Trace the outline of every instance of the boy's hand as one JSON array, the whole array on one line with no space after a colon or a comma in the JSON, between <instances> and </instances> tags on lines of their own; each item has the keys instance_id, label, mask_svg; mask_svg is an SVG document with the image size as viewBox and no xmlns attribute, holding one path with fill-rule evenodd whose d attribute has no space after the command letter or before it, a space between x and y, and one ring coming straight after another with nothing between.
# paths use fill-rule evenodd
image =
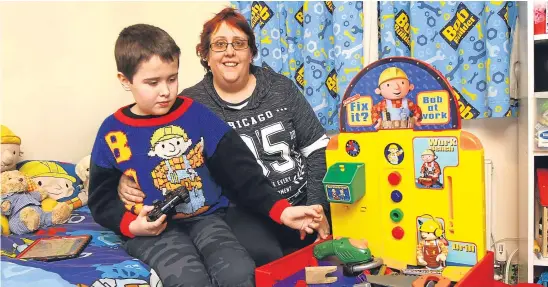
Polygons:
<instances>
[{"instance_id":1,"label":"boy's hand","mask_svg":"<svg viewBox=\"0 0 548 287\"><path fill-rule=\"evenodd\" d=\"M119 182L118 189L118 193L120 198L125 204L129 204L134 205L132 204L142 203L145 196L145 194L140 190L138 185L129 177L125 175L122 175Z\"/></svg>"},{"instance_id":2,"label":"boy's hand","mask_svg":"<svg viewBox=\"0 0 548 287\"><path fill-rule=\"evenodd\" d=\"M138 216L135 220L131 222L129 226L129 230L133 235L138 236L156 236L163 232L167 225L167 222L165 222L166 216L165 214L153 222L149 222L147 218L147 214L155 207L152 206L143 206Z\"/></svg>"},{"instance_id":3,"label":"boy's hand","mask_svg":"<svg viewBox=\"0 0 548 287\"><path fill-rule=\"evenodd\" d=\"M305 239L306 233L310 234L314 233L314 229L319 228L321 220L324 218L323 213L323 209L321 205L315 205L311 206L292 206L285 209L282 213L280 219L283 224L289 227L300 231L301 239Z\"/></svg>"}]
</instances>

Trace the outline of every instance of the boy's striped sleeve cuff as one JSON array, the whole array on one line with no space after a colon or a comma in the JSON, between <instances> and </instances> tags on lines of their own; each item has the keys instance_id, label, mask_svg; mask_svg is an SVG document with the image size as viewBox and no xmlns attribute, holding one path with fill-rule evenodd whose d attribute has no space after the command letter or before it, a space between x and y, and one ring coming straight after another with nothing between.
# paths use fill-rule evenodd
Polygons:
<instances>
[{"instance_id":1,"label":"boy's striped sleeve cuff","mask_svg":"<svg viewBox=\"0 0 548 287\"><path fill-rule=\"evenodd\" d=\"M120 223L120 232L125 236L129 238L133 238L136 236L130 232L129 227L130 223L136 219L137 217L138 216L134 214L126 211L124 214Z\"/></svg>"},{"instance_id":2,"label":"boy's striped sleeve cuff","mask_svg":"<svg viewBox=\"0 0 548 287\"><path fill-rule=\"evenodd\" d=\"M280 224L281 224L281 215L284 210L288 207L291 207L291 205L286 198L281 200L277 201L270 210L269 212L269 216L276 222Z\"/></svg>"}]
</instances>

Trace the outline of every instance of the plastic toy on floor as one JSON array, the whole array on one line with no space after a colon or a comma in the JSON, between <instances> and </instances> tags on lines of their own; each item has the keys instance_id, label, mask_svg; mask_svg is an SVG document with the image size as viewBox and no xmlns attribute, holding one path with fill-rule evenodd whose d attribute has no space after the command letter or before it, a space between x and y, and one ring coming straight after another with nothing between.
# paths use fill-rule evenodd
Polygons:
<instances>
[{"instance_id":1,"label":"plastic toy on floor","mask_svg":"<svg viewBox=\"0 0 548 287\"><path fill-rule=\"evenodd\" d=\"M483 257L486 251L485 214L484 151L480 140L471 133L461 130L460 97L440 73L425 62L405 57L393 57L379 60L367 66L354 77L344 93L340 113L340 133L331 137L326 150L326 164L328 169L323 181L326 194L331 207L333 237L366 238L371 253L380 258L389 268L416 272L417 268L425 269L414 274L439 273L456 282Z\"/></svg>"}]
</instances>

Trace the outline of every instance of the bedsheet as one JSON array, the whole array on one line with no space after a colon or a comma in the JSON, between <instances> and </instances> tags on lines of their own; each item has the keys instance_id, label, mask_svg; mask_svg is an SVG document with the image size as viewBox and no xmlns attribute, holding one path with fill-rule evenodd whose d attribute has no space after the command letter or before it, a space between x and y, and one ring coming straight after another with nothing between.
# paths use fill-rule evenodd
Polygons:
<instances>
[{"instance_id":1,"label":"bedsheet","mask_svg":"<svg viewBox=\"0 0 548 287\"><path fill-rule=\"evenodd\" d=\"M122 241L114 232L102 227L94 221L88 207L84 206L73 211L70 219L66 224L53 226L46 229L40 230L33 234L1 236L1 242L0 281L3 286L83 286L136 287L143 286L162 287L161 283L156 273L149 266L127 254L121 246ZM16 256L35 240L41 237L46 237L66 235L82 235L87 233L93 237L89 244L78 258L48 262L15 259Z\"/></svg>"}]
</instances>

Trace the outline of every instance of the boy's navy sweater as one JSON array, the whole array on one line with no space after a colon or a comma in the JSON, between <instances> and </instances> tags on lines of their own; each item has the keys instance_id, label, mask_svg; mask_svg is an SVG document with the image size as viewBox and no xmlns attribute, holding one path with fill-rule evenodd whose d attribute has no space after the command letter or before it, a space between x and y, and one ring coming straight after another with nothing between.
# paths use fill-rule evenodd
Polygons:
<instances>
[{"instance_id":1,"label":"boy's navy sweater","mask_svg":"<svg viewBox=\"0 0 548 287\"><path fill-rule=\"evenodd\" d=\"M133 206L125 206L118 196L117 187L122 173L133 177L145 194L144 205L151 205L154 200L163 199L163 195L184 185L189 190L190 203L177 205L175 218L185 218L209 214L220 208L228 206L228 200L221 192L223 186L238 192L235 196L243 203L254 210L268 215L279 223L282 210L291 205L272 188L269 181L264 175L254 156L236 132L204 106L186 97L178 97L174 105L165 116L137 116L130 112L131 105L121 108L103 122L98 132L91 156L89 199L88 204L95 220L101 225L127 237L135 237L129 230L129 225L137 216Z\"/></svg>"}]
</instances>

